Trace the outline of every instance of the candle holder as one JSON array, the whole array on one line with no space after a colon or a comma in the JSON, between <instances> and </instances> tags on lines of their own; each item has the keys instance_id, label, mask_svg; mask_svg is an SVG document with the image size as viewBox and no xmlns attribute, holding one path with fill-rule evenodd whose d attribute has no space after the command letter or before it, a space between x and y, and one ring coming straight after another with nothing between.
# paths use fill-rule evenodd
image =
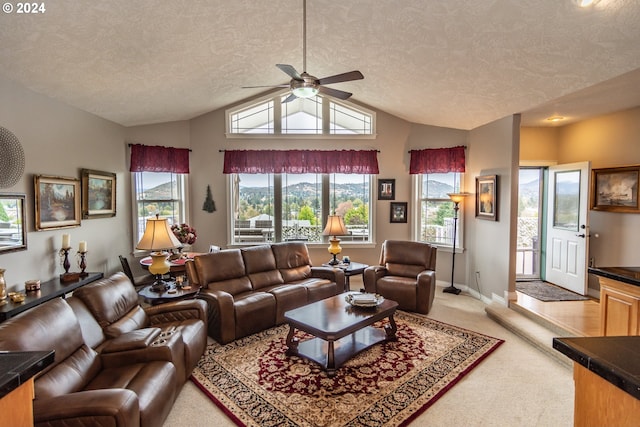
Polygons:
<instances>
[{"instance_id":1,"label":"candle holder","mask_svg":"<svg viewBox=\"0 0 640 427\"><path fill-rule=\"evenodd\" d=\"M59 254L62 259L62 265L65 271L64 273L60 275L60 280L63 282L75 281L79 279L79 273L69 273L70 266L69 255L70 247L67 248L62 248L59 253Z\"/></svg>"},{"instance_id":2,"label":"candle holder","mask_svg":"<svg viewBox=\"0 0 640 427\"><path fill-rule=\"evenodd\" d=\"M85 277L89 274L85 272L86 266L86 257L87 251L82 252L78 251L78 254L80 258L78 265L81 270L80 273L80 277Z\"/></svg>"}]
</instances>

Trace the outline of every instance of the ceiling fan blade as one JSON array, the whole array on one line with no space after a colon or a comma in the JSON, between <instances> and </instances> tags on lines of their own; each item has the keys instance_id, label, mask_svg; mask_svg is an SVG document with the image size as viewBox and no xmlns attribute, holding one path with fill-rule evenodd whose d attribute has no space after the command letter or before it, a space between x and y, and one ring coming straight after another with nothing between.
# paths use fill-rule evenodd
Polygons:
<instances>
[{"instance_id":1,"label":"ceiling fan blade","mask_svg":"<svg viewBox=\"0 0 640 427\"><path fill-rule=\"evenodd\" d=\"M276 68L277 67L291 77L296 80L302 80L302 78L300 75L293 66L286 64L276 64Z\"/></svg>"},{"instance_id":2,"label":"ceiling fan blade","mask_svg":"<svg viewBox=\"0 0 640 427\"><path fill-rule=\"evenodd\" d=\"M322 86L319 86L318 89L320 93L340 99L345 100L352 96L352 93Z\"/></svg>"},{"instance_id":3,"label":"ceiling fan blade","mask_svg":"<svg viewBox=\"0 0 640 427\"><path fill-rule=\"evenodd\" d=\"M243 86L240 88L280 88L289 87L289 84L283 84L279 85L267 85L249 86Z\"/></svg>"},{"instance_id":4,"label":"ceiling fan blade","mask_svg":"<svg viewBox=\"0 0 640 427\"><path fill-rule=\"evenodd\" d=\"M288 97L283 100L282 103L287 103L292 101L296 99L297 98L292 92Z\"/></svg>"},{"instance_id":5,"label":"ceiling fan blade","mask_svg":"<svg viewBox=\"0 0 640 427\"><path fill-rule=\"evenodd\" d=\"M363 79L364 77L361 72L356 70L357 71L353 71L335 75L333 76L323 78L318 80L318 83L321 85L336 83L349 81Z\"/></svg>"}]
</instances>

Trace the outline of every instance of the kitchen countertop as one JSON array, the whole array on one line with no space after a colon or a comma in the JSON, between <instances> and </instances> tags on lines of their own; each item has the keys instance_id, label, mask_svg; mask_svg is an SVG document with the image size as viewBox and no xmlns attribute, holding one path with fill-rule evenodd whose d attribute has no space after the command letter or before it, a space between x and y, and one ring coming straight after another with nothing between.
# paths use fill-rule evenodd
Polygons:
<instances>
[{"instance_id":1,"label":"kitchen countertop","mask_svg":"<svg viewBox=\"0 0 640 427\"><path fill-rule=\"evenodd\" d=\"M17 388L39 372L54 362L54 350L48 351L38 351L16 352L0 351L0 399L12 391Z\"/></svg>"},{"instance_id":2,"label":"kitchen countertop","mask_svg":"<svg viewBox=\"0 0 640 427\"><path fill-rule=\"evenodd\" d=\"M610 336L606 337L577 337L553 338L553 348L559 351L592 372L640 400L640 336Z\"/></svg>"},{"instance_id":3,"label":"kitchen countertop","mask_svg":"<svg viewBox=\"0 0 640 427\"><path fill-rule=\"evenodd\" d=\"M588 273L604 277L640 287L640 267L588 267Z\"/></svg>"}]
</instances>

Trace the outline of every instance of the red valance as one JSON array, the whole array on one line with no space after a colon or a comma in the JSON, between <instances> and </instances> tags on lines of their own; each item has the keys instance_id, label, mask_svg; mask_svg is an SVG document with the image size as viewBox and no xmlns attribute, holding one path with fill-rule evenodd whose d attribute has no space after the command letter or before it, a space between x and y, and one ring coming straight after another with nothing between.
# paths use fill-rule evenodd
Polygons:
<instances>
[{"instance_id":1,"label":"red valance","mask_svg":"<svg viewBox=\"0 0 640 427\"><path fill-rule=\"evenodd\" d=\"M456 146L458 147L433 149L413 150L410 151L410 174L431 173L465 172L465 146Z\"/></svg>"},{"instance_id":2,"label":"red valance","mask_svg":"<svg viewBox=\"0 0 640 427\"><path fill-rule=\"evenodd\" d=\"M225 150L223 174L240 173L256 174L267 173L290 173L294 174L311 173L375 174L379 173L376 150L361 151L357 150L337 150L331 151L314 150Z\"/></svg>"},{"instance_id":3,"label":"red valance","mask_svg":"<svg viewBox=\"0 0 640 427\"><path fill-rule=\"evenodd\" d=\"M130 172L168 172L184 174L189 174L189 149L176 148L159 146L149 146L137 144L130 144L131 150L131 159Z\"/></svg>"}]
</instances>

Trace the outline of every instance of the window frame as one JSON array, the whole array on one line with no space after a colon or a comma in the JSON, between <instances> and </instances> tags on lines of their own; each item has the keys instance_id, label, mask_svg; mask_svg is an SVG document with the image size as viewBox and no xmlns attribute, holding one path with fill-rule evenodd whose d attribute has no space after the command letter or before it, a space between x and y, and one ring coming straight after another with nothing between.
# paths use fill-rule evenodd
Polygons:
<instances>
[{"instance_id":1,"label":"window frame","mask_svg":"<svg viewBox=\"0 0 640 427\"><path fill-rule=\"evenodd\" d=\"M282 241L282 225L283 217L282 206L284 202L285 194L284 187L286 183L285 174L259 174L263 175L271 175L270 181L273 185L273 225L274 229L272 242ZM368 200L369 220L368 226L369 232L367 241L346 240L340 237L342 246L375 247L375 204L374 195L376 187L376 175L362 174L349 174L360 177L369 176ZM235 202L236 198L234 193L235 189L234 181L237 174L227 174L228 201L227 242L227 247L240 247L263 244L266 242L240 242L235 240ZM320 217L322 230L326 225L327 216L334 211L333 173L315 175L321 175L321 198L319 202L321 209ZM322 241L306 241L307 245L311 247L322 247L328 245L329 236L322 236Z\"/></svg>"},{"instance_id":2,"label":"window frame","mask_svg":"<svg viewBox=\"0 0 640 427\"><path fill-rule=\"evenodd\" d=\"M350 101L339 100L326 95L319 94L315 96L322 99L322 133L303 133L282 132L282 105L281 100L284 95L290 92L290 89L282 89L277 91L251 100L236 106L225 111L225 134L227 139L301 139L374 139L377 137L376 130L376 112ZM231 128L232 120L232 115L270 101L273 101L273 133L233 133ZM362 114L367 115L371 118L371 134L330 133L331 124L330 103L334 103L344 108L356 111Z\"/></svg>"},{"instance_id":3,"label":"window frame","mask_svg":"<svg viewBox=\"0 0 640 427\"><path fill-rule=\"evenodd\" d=\"M436 198L422 198L422 184L425 176L430 174L414 174L411 183L412 191L412 198L415 202L412 209L411 234L414 240L428 243L446 252L451 252L453 249L453 244L448 244L440 242L434 242L421 240L422 206L423 201L449 202L453 204L450 199ZM465 229L464 225L465 213L465 201L460 203L456 231L457 240L455 243L456 253L463 253L465 249L464 244L464 233ZM464 172L447 172L451 174L457 174L458 178L453 180L458 182L458 188L453 187L455 192L464 192L463 184L464 182Z\"/></svg>"},{"instance_id":4,"label":"window frame","mask_svg":"<svg viewBox=\"0 0 640 427\"><path fill-rule=\"evenodd\" d=\"M179 193L177 198L167 199L143 199L150 202L156 201L161 202L173 201L178 203L178 211L179 219L178 223L189 223L189 207L188 174L180 174L169 172L131 172L131 186L132 190L131 194L132 204L132 236L133 254L142 256L150 251L135 249L138 243L144 230L140 230L139 225L144 223L146 228L146 217L138 216L138 204L140 201L137 195L142 191L140 178L142 174L150 174L154 173L165 174L170 174L176 177Z\"/></svg>"}]
</instances>

